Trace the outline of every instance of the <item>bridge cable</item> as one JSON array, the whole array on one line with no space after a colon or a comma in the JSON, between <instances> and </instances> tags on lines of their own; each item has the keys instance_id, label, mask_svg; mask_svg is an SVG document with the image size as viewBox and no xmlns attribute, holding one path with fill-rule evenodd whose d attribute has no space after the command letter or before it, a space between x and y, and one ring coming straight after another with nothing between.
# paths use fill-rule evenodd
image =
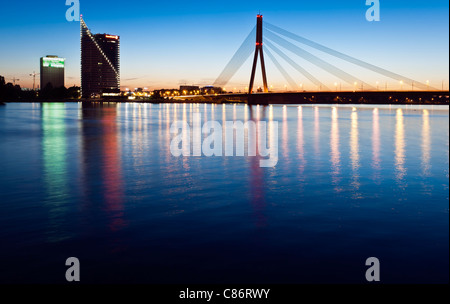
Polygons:
<instances>
[{"instance_id":1,"label":"bridge cable","mask_svg":"<svg viewBox=\"0 0 450 304\"><path fill-rule=\"evenodd\" d=\"M310 40L287 31L269 23L265 22L265 28L285 37L289 38L298 42L309 46L315 49L323 52L366 69L370 70L374 72L385 76L398 81L403 81L405 84L414 85L419 88L426 90L432 89L437 90L438 89L430 87L427 85L422 83L395 73L374 65L358 59L342 53Z\"/></svg>"},{"instance_id":2,"label":"bridge cable","mask_svg":"<svg viewBox=\"0 0 450 304\"><path fill-rule=\"evenodd\" d=\"M366 83L360 79L348 73L325 61L303 49L289 42L283 38L277 35L269 30L267 30L266 35L270 40L276 43L286 49L292 52L298 56L303 58L309 62L315 65L352 85L356 82L362 83L366 87L373 89L375 89L374 87Z\"/></svg>"},{"instance_id":3,"label":"bridge cable","mask_svg":"<svg viewBox=\"0 0 450 304\"><path fill-rule=\"evenodd\" d=\"M311 82L318 87L326 90L330 89L323 83L315 77L302 67L295 62L288 56L282 51L269 41L265 39L265 45L275 52L289 64L300 73L304 76Z\"/></svg>"},{"instance_id":4,"label":"bridge cable","mask_svg":"<svg viewBox=\"0 0 450 304\"><path fill-rule=\"evenodd\" d=\"M267 47L264 47L264 53L268 55L268 56L278 69L293 89L297 89L297 85L295 81L289 75L286 71L277 60L273 54L272 56L272 54Z\"/></svg>"},{"instance_id":5,"label":"bridge cable","mask_svg":"<svg viewBox=\"0 0 450 304\"><path fill-rule=\"evenodd\" d=\"M236 52L226 66L222 72L214 82L214 86L224 87L230 80L250 56L254 51L254 42L256 35L256 25Z\"/></svg>"},{"instance_id":6,"label":"bridge cable","mask_svg":"<svg viewBox=\"0 0 450 304\"><path fill-rule=\"evenodd\" d=\"M274 51L281 57L289 64L299 72L305 76L309 80L318 87L322 88L326 90L329 90L329 88L302 67L296 63L269 41L267 39L264 43Z\"/></svg>"}]
</instances>

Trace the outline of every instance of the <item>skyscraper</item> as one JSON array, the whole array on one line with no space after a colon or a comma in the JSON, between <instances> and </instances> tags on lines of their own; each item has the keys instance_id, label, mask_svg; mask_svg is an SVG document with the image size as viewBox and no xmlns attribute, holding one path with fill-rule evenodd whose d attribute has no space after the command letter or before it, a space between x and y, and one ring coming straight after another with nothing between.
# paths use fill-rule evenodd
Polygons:
<instances>
[{"instance_id":1,"label":"skyscraper","mask_svg":"<svg viewBox=\"0 0 450 304\"><path fill-rule=\"evenodd\" d=\"M48 55L40 58L40 80L41 90L45 88L49 84L54 88L64 87L65 59L57 56L52 55Z\"/></svg>"},{"instance_id":2,"label":"skyscraper","mask_svg":"<svg viewBox=\"0 0 450 304\"><path fill-rule=\"evenodd\" d=\"M83 98L90 98L96 96L118 96L120 93L120 37L115 35L103 34L92 34L81 16L80 20L81 28L81 89Z\"/></svg>"}]
</instances>

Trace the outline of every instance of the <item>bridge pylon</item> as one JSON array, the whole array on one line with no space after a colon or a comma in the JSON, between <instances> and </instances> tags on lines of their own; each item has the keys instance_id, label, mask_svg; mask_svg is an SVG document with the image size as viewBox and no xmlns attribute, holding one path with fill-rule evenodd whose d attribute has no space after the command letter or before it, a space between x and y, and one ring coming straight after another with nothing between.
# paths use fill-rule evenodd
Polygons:
<instances>
[{"instance_id":1,"label":"bridge pylon","mask_svg":"<svg viewBox=\"0 0 450 304\"><path fill-rule=\"evenodd\" d=\"M257 18L256 42L255 52L252 70L249 87L249 94L252 94L257 63L258 58L258 54L260 57L262 73L264 89L264 92L267 93L269 92L268 88L267 81L265 66L263 52L263 16L259 14L258 13Z\"/></svg>"}]
</instances>

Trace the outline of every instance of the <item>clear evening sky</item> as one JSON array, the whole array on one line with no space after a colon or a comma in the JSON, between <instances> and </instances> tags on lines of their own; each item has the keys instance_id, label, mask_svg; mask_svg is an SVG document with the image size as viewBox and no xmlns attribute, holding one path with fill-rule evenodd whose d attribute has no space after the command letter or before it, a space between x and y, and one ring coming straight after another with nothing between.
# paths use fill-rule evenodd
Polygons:
<instances>
[{"instance_id":1,"label":"clear evening sky","mask_svg":"<svg viewBox=\"0 0 450 304\"><path fill-rule=\"evenodd\" d=\"M424 83L429 80L432 86L441 88L443 80L447 90L449 75L449 2L442 0L381 0L381 22L368 22L365 17L366 9L365 0L335 1L331 0L289 1L178 1L94 1L80 0L81 13L91 32L121 35L121 88L147 87L151 89L177 87L181 84L211 85L215 80L256 23L256 16L260 11L265 21L354 57ZM20 79L17 83L24 87L31 87L33 78L28 75L34 71L39 72L39 58L46 55L56 55L66 58L66 87L80 84L80 22L68 22L65 18L66 9L65 0L48 1L3 1L0 10L0 75L5 76L10 83L13 77ZM392 88L400 86L397 82L337 61L331 57L320 56L332 63L374 85L378 81L384 86L387 81ZM250 75L251 63L249 59L227 86L242 89L247 86ZM284 88L285 80L266 56L269 85L279 89ZM316 75L325 83L331 87L340 80L317 69ZM293 77L308 88L307 81L293 71Z\"/></svg>"}]
</instances>

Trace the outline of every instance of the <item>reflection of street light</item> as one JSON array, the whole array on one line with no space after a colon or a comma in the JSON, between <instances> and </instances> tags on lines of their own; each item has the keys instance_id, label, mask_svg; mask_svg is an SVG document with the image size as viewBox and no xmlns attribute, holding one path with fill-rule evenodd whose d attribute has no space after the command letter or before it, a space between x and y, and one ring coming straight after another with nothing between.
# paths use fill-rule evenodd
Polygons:
<instances>
[{"instance_id":1,"label":"reflection of street light","mask_svg":"<svg viewBox=\"0 0 450 304\"><path fill-rule=\"evenodd\" d=\"M401 89L402 90L403 90L403 86L404 82L402 81L400 81Z\"/></svg>"},{"instance_id":2,"label":"reflection of street light","mask_svg":"<svg viewBox=\"0 0 450 304\"><path fill-rule=\"evenodd\" d=\"M377 87L377 91L379 91L379 81L376 82Z\"/></svg>"},{"instance_id":3,"label":"reflection of street light","mask_svg":"<svg viewBox=\"0 0 450 304\"><path fill-rule=\"evenodd\" d=\"M284 85L286 92L287 90L287 85L286 84Z\"/></svg>"},{"instance_id":4,"label":"reflection of street light","mask_svg":"<svg viewBox=\"0 0 450 304\"><path fill-rule=\"evenodd\" d=\"M303 90L303 83L300 84L301 90L302 92Z\"/></svg>"},{"instance_id":5,"label":"reflection of street light","mask_svg":"<svg viewBox=\"0 0 450 304\"><path fill-rule=\"evenodd\" d=\"M338 84L336 81L334 84L336 92L337 92L337 88Z\"/></svg>"},{"instance_id":6,"label":"reflection of street light","mask_svg":"<svg viewBox=\"0 0 450 304\"><path fill-rule=\"evenodd\" d=\"M430 81L428 79L426 82L427 86L427 90L429 90Z\"/></svg>"},{"instance_id":7,"label":"reflection of street light","mask_svg":"<svg viewBox=\"0 0 450 304\"><path fill-rule=\"evenodd\" d=\"M359 83L355 82L354 83L354 91L358 90L357 89L357 84Z\"/></svg>"}]
</instances>

